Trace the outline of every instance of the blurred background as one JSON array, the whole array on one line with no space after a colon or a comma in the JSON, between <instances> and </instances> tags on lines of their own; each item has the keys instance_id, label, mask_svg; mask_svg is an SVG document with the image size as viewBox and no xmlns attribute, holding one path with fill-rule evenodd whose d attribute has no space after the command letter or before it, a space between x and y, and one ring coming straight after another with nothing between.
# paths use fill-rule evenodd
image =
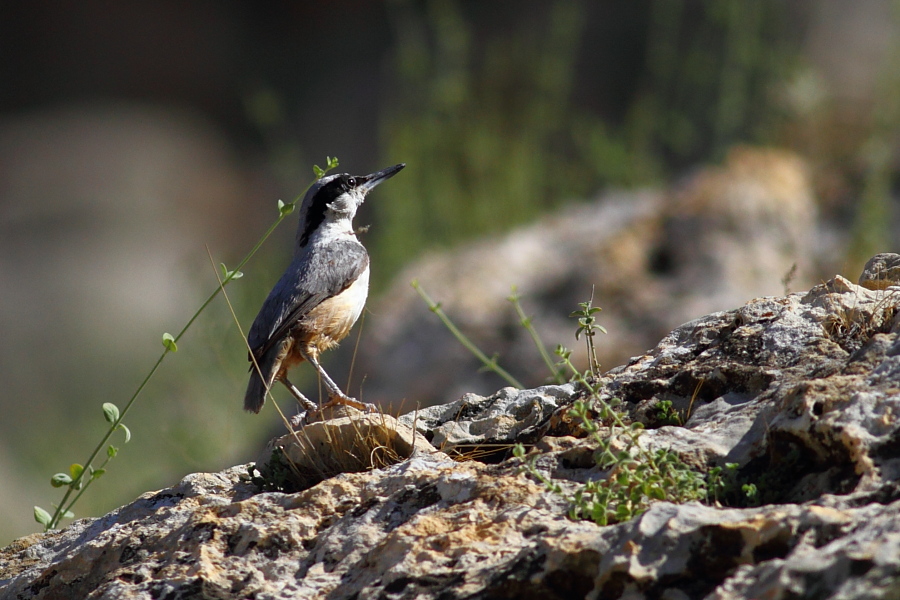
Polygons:
<instances>
[{"instance_id":1,"label":"blurred background","mask_svg":"<svg viewBox=\"0 0 900 600\"><path fill-rule=\"evenodd\" d=\"M569 313L590 296L608 313L603 363L610 368L651 347L671 328L712 310L730 309L757 295L797 291L839 271L853 280L874 252L898 251L897 173L900 166L900 1L581 0L334 0L330 2L88 2L0 4L0 373L0 544L40 528L30 517L35 503L49 509L63 494L49 486L49 476L86 459L105 429L100 405L108 401L123 407L160 353L162 332L178 332L217 283L210 259L234 266L277 216L276 200L292 201L312 181L311 165L337 155L341 171L363 174L402 161L408 168L373 194L358 219L373 260L373 291L357 349L357 329L325 363L347 382L355 354L350 391L396 412L503 386L445 342L408 284L416 276L481 343L529 386L547 380L505 300L514 283L550 346L575 344ZM171 485L184 474L251 461L281 425L270 405L257 417L240 410L248 365L239 332L221 296L204 313L165 362L126 419L135 437L123 450L76 508L77 516L99 515L148 491ZM286 221L227 291L245 330L289 258L296 216ZM302 366L293 380L312 393L317 382ZM282 408L294 411L284 392L276 390Z\"/></svg>"}]
</instances>

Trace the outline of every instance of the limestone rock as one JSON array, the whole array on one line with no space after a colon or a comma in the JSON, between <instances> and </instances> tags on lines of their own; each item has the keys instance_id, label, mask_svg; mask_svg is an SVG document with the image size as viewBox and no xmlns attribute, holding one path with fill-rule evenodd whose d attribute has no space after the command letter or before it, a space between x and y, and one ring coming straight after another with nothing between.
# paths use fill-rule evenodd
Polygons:
<instances>
[{"instance_id":1,"label":"limestone rock","mask_svg":"<svg viewBox=\"0 0 900 600\"><path fill-rule=\"evenodd\" d=\"M572 384L519 391L507 388L487 397L468 395L457 402L404 415L398 421L446 449L503 446L487 460L458 460L424 447L401 462L329 477L300 492L261 492L242 465L216 474L191 474L172 488L148 494L102 518L78 520L65 530L23 538L0 552L0 597L20 599L366 598L733 599L779 598L892 599L900 596L900 293L891 288L872 290L836 277L803 293L756 299L735 310L714 313L676 328L651 351L593 381L602 400L618 399L625 419L646 424L640 443L648 449L667 448L700 472L733 463L734 486L720 489L708 504L657 502L635 519L603 527L567 517L576 489L609 475L594 460L597 442L583 434L569 415L571 403L586 398L585 390ZM560 495L531 479L507 450L515 442L531 444L536 471L563 490ZM684 426L662 424L658 405L670 401ZM754 484L751 497L739 484ZM361 428L348 422L345 431Z\"/></svg>"},{"instance_id":2,"label":"limestone rock","mask_svg":"<svg viewBox=\"0 0 900 600\"><path fill-rule=\"evenodd\" d=\"M875 256L867 262L861 275L858 282L861 285L869 289L884 289L892 285L900 285L900 255L891 253L883 253Z\"/></svg>"},{"instance_id":3,"label":"limestone rock","mask_svg":"<svg viewBox=\"0 0 900 600\"><path fill-rule=\"evenodd\" d=\"M437 448L448 451L461 447L474 448L487 445L510 444L517 441L526 442L539 439L546 431L550 416L559 408L570 404L576 389L572 384L557 386L546 386L530 390L520 391L510 387L502 389L490 397L482 397L475 394L467 394L455 402L426 408L400 417L400 422L417 429Z\"/></svg>"}]
</instances>

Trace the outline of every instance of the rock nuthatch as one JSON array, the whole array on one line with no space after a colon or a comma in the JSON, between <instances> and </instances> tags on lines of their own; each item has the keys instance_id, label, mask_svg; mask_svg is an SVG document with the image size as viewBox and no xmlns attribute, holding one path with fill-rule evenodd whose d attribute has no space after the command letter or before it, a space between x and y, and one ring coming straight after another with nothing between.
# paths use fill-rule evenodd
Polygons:
<instances>
[{"instance_id":1,"label":"rock nuthatch","mask_svg":"<svg viewBox=\"0 0 900 600\"><path fill-rule=\"evenodd\" d=\"M334 346L347 335L363 310L367 298L369 277L369 256L354 232L352 220L369 191L404 168L405 164L399 164L365 176L341 174L322 177L307 191L301 204L295 251L292 261L265 301L250 330L248 340L250 350L251 374L244 401L244 409L258 413L265 402L266 395L275 381L281 381L308 412L320 408L304 396L286 377L288 369L306 360L313 365L328 389L330 401L324 405L343 404L366 410L374 409L345 395L319 364L318 357L321 352Z\"/></svg>"}]
</instances>

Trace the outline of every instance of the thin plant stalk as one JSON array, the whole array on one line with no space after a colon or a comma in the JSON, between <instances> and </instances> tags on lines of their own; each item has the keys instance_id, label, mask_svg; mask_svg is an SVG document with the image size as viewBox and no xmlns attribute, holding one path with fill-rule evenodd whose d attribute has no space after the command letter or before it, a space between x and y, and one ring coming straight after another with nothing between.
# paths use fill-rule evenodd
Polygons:
<instances>
[{"instance_id":1,"label":"thin plant stalk","mask_svg":"<svg viewBox=\"0 0 900 600\"><path fill-rule=\"evenodd\" d=\"M568 356L562 356L562 363L571 370L574 376L574 380L585 388L593 400L598 402L605 411L613 420L613 424L610 428L610 438L616 435L616 427L620 428L631 440L640 453L653 467L653 459L650 453L637 442L643 427L640 423L635 423L631 426L626 425L617 411L608 403L601 398L599 392L572 363Z\"/></svg>"},{"instance_id":2,"label":"thin plant stalk","mask_svg":"<svg viewBox=\"0 0 900 600\"><path fill-rule=\"evenodd\" d=\"M254 355L232 304L224 287L225 283L224 279L220 278L218 273L215 269L215 264L207 247L207 252L209 256L214 272L219 283L219 288L228 307L229 311L241 337L247 349L252 362L252 367L262 378L262 373ZM279 406L272 394L271 389L267 390L268 398L279 414L285 426L299 443L300 441L296 433L289 420Z\"/></svg>"},{"instance_id":3,"label":"thin plant stalk","mask_svg":"<svg viewBox=\"0 0 900 600\"><path fill-rule=\"evenodd\" d=\"M436 303L432 300L421 286L417 279L411 282L412 286L426 303L429 309L438 316L441 321L460 343L485 365L486 368L496 373L512 386L518 389L524 389L523 385L499 365L496 358L489 358L467 337L461 332L449 318L438 303Z\"/></svg>"},{"instance_id":4,"label":"thin plant stalk","mask_svg":"<svg viewBox=\"0 0 900 600\"><path fill-rule=\"evenodd\" d=\"M520 323L529 334L538 350L543 360L550 371L554 381L558 384L565 384L565 378L560 369L558 369L542 340L532 324L531 318L526 315L521 304L519 296L516 287L512 287L512 295L507 298L513 305L520 320Z\"/></svg>"}]
</instances>

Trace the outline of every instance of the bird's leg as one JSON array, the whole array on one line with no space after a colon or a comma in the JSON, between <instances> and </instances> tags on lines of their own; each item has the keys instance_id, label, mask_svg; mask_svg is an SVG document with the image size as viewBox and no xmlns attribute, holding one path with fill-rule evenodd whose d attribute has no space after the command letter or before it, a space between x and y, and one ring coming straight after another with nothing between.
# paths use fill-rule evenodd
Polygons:
<instances>
[{"instance_id":1,"label":"bird's leg","mask_svg":"<svg viewBox=\"0 0 900 600\"><path fill-rule=\"evenodd\" d=\"M360 402L344 394L326 372L317 360L315 350L299 349L302 356L316 369L329 391L329 401L319 408L323 408L339 404L350 406L369 413L376 412L376 407L369 403Z\"/></svg>"},{"instance_id":2,"label":"bird's leg","mask_svg":"<svg viewBox=\"0 0 900 600\"><path fill-rule=\"evenodd\" d=\"M314 411L319 409L318 405L304 396L295 385L290 382L286 377L282 377L281 381L302 406L307 411Z\"/></svg>"},{"instance_id":3,"label":"bird's leg","mask_svg":"<svg viewBox=\"0 0 900 600\"><path fill-rule=\"evenodd\" d=\"M325 371L323 367L318 362L315 350L310 348L304 349L300 348L299 350L304 359L313 365L324 382L329 391L329 398L338 398L342 400L350 400L352 399L345 395Z\"/></svg>"}]
</instances>

